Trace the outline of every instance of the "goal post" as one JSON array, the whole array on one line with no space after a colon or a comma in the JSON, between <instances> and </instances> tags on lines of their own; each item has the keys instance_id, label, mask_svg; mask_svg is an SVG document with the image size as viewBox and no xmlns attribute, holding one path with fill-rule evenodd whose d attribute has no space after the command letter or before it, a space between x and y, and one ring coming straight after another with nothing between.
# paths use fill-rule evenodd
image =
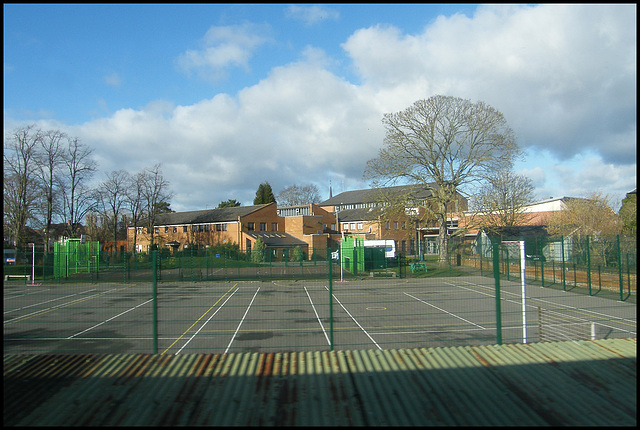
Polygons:
<instances>
[{"instance_id":1,"label":"goal post","mask_svg":"<svg viewBox=\"0 0 640 430\"><path fill-rule=\"evenodd\" d=\"M525 242L521 240L519 241L502 241L501 244L516 243L519 245L520 257L520 263L521 291L522 317L522 341L525 345L527 342L527 330L526 307L526 279L525 275L526 271L526 267Z\"/></svg>"}]
</instances>

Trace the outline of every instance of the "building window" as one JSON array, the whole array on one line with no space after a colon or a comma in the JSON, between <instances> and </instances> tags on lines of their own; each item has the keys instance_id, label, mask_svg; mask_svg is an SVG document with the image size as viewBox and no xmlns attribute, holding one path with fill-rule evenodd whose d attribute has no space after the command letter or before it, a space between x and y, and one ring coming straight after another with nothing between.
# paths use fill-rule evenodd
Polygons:
<instances>
[{"instance_id":1,"label":"building window","mask_svg":"<svg viewBox=\"0 0 640 430\"><path fill-rule=\"evenodd\" d=\"M454 220L449 220L446 222L446 226L449 228L458 228L458 220L456 219Z\"/></svg>"},{"instance_id":2,"label":"building window","mask_svg":"<svg viewBox=\"0 0 640 430\"><path fill-rule=\"evenodd\" d=\"M187 231L187 226L183 226L183 233L187 233L188 229Z\"/></svg>"},{"instance_id":3,"label":"building window","mask_svg":"<svg viewBox=\"0 0 640 430\"><path fill-rule=\"evenodd\" d=\"M254 231L254 222L248 222L247 225L247 230L250 231Z\"/></svg>"},{"instance_id":4,"label":"building window","mask_svg":"<svg viewBox=\"0 0 640 430\"><path fill-rule=\"evenodd\" d=\"M275 222L271 224L271 231L278 231L278 224Z\"/></svg>"},{"instance_id":5,"label":"building window","mask_svg":"<svg viewBox=\"0 0 640 430\"><path fill-rule=\"evenodd\" d=\"M402 221L401 223L401 227L402 229L406 229L406 225L405 221Z\"/></svg>"},{"instance_id":6,"label":"building window","mask_svg":"<svg viewBox=\"0 0 640 430\"><path fill-rule=\"evenodd\" d=\"M355 223L351 223L350 225L350 229L353 230L357 229L356 228Z\"/></svg>"},{"instance_id":7,"label":"building window","mask_svg":"<svg viewBox=\"0 0 640 430\"><path fill-rule=\"evenodd\" d=\"M154 229L154 234L159 234L159 229L160 228L156 227Z\"/></svg>"},{"instance_id":8,"label":"building window","mask_svg":"<svg viewBox=\"0 0 640 430\"><path fill-rule=\"evenodd\" d=\"M363 223L358 223L357 228L358 230L362 230L363 228Z\"/></svg>"},{"instance_id":9,"label":"building window","mask_svg":"<svg viewBox=\"0 0 640 430\"><path fill-rule=\"evenodd\" d=\"M173 233L177 233L177 227L174 226L173 229Z\"/></svg>"},{"instance_id":10,"label":"building window","mask_svg":"<svg viewBox=\"0 0 640 430\"><path fill-rule=\"evenodd\" d=\"M385 229L387 229L387 231L390 227L390 223L388 220L385 224Z\"/></svg>"},{"instance_id":11,"label":"building window","mask_svg":"<svg viewBox=\"0 0 640 430\"><path fill-rule=\"evenodd\" d=\"M396 221L393 222L393 227L394 229L398 229L398 222Z\"/></svg>"},{"instance_id":12,"label":"building window","mask_svg":"<svg viewBox=\"0 0 640 430\"><path fill-rule=\"evenodd\" d=\"M344 231L348 231L349 229L349 225L348 223L344 223L343 225L343 229Z\"/></svg>"},{"instance_id":13,"label":"building window","mask_svg":"<svg viewBox=\"0 0 640 430\"><path fill-rule=\"evenodd\" d=\"M168 233L169 228L167 227L164 228L164 233Z\"/></svg>"},{"instance_id":14,"label":"building window","mask_svg":"<svg viewBox=\"0 0 640 430\"><path fill-rule=\"evenodd\" d=\"M260 231L266 231L266 224L265 222L261 222L259 227L260 229Z\"/></svg>"},{"instance_id":15,"label":"building window","mask_svg":"<svg viewBox=\"0 0 640 430\"><path fill-rule=\"evenodd\" d=\"M207 232L209 232L209 225L205 225L204 227L204 231Z\"/></svg>"}]
</instances>

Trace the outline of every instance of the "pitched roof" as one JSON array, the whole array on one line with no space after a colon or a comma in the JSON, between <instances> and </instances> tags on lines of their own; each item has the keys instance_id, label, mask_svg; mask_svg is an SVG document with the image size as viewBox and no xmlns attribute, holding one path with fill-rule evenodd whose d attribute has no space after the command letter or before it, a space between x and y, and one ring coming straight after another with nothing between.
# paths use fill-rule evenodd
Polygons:
<instances>
[{"instance_id":1,"label":"pitched roof","mask_svg":"<svg viewBox=\"0 0 640 430\"><path fill-rule=\"evenodd\" d=\"M386 198L396 198L400 196L407 195L412 198L417 199L426 199L432 195L431 191L426 185L403 185L397 186L359 190L347 191L339 194L323 202L319 203L319 206L332 206L346 204L352 204L373 202L382 201ZM428 184L435 187L435 184Z\"/></svg>"},{"instance_id":2,"label":"pitched roof","mask_svg":"<svg viewBox=\"0 0 640 430\"><path fill-rule=\"evenodd\" d=\"M287 233L277 232L249 232L248 235L256 239L261 238L265 244L266 248L286 248L299 246L304 247L308 247L307 243Z\"/></svg>"},{"instance_id":3,"label":"pitched roof","mask_svg":"<svg viewBox=\"0 0 640 430\"><path fill-rule=\"evenodd\" d=\"M346 209L339 212L338 218L339 222L373 221L377 220L383 213L381 208L374 207L368 208Z\"/></svg>"},{"instance_id":4,"label":"pitched roof","mask_svg":"<svg viewBox=\"0 0 640 430\"><path fill-rule=\"evenodd\" d=\"M238 217L245 216L267 205L262 205L244 206L221 208L185 212L165 213L157 215L154 225L158 226L171 225L183 225L211 223L230 222L237 221Z\"/></svg>"},{"instance_id":5,"label":"pitched roof","mask_svg":"<svg viewBox=\"0 0 640 430\"><path fill-rule=\"evenodd\" d=\"M500 237L504 240L518 240L523 237L532 236L543 237L548 235L545 226L535 225L526 225L524 226L513 226L491 227L484 227L482 230L487 234L491 236L496 235Z\"/></svg>"}]
</instances>

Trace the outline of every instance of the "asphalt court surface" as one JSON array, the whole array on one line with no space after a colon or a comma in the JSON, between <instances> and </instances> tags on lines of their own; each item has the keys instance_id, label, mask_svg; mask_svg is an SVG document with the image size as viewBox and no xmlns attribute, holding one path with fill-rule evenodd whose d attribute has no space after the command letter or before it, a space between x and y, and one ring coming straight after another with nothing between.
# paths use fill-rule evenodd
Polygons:
<instances>
[{"instance_id":1,"label":"asphalt court surface","mask_svg":"<svg viewBox=\"0 0 640 430\"><path fill-rule=\"evenodd\" d=\"M490 344L496 344L495 286L492 278L468 276L451 278L397 279L362 279L332 283L333 300L329 300L329 286L326 280L158 283L155 303L151 283L26 285L19 281L4 284L4 353L153 353L156 349L159 354L255 352L320 350L337 349L381 349ZM531 286L526 286L525 309L523 313L521 283L501 280L501 318L503 343L538 341L538 318L543 307L546 315L561 315L565 325L575 325L580 332L586 330L598 337L636 337L636 304ZM154 327L154 313L158 322Z\"/></svg>"}]
</instances>

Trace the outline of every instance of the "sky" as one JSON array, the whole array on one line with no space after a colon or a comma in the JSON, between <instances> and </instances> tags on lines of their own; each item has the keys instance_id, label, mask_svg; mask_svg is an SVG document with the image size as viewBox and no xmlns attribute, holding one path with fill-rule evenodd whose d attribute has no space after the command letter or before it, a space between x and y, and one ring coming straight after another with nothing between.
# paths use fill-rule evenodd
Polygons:
<instances>
[{"instance_id":1,"label":"sky","mask_svg":"<svg viewBox=\"0 0 640 430\"><path fill-rule=\"evenodd\" d=\"M384 146L383 114L403 111L416 101L440 94L488 104L503 114L526 157L514 165L515 172L531 179L538 200L554 197L586 197L595 192L609 196L612 207L617 211L626 193L636 188L636 4L605 5L305 4L70 5L4 4L4 134L31 123L42 129L63 131L90 147L98 167L93 183L104 181L108 173L121 169L134 173L158 164L174 195L170 203L174 211L209 209L230 198L251 206L260 183L269 182L275 195L291 185L316 185L323 200L344 191L368 188L370 184L362 178L366 164Z\"/></svg>"}]
</instances>

